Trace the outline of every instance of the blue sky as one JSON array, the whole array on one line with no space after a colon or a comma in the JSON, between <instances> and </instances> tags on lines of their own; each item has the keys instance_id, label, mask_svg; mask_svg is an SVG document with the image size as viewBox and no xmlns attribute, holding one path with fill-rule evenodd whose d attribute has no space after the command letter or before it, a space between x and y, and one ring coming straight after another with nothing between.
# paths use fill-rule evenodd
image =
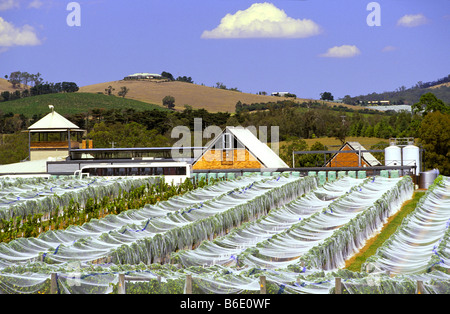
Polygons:
<instances>
[{"instance_id":1,"label":"blue sky","mask_svg":"<svg viewBox=\"0 0 450 314\"><path fill-rule=\"evenodd\" d=\"M319 98L322 91L329 91L337 98L348 94L353 96L375 92L391 91L403 85L409 87L420 81L431 81L448 75L450 67L450 1L377 0L381 26L368 26L367 18L375 9L367 10L368 4L374 1L356 0L337 1L313 0L300 1L292 0L268 1L224 0L79 0L81 26L69 26L66 20L71 11L66 10L70 0L0 0L0 77L15 71L40 72L45 80L50 82L73 81L81 86L122 79L126 75L138 72L160 73L165 70L176 76L191 76L196 83L212 86L219 82L249 93L287 91L303 98Z\"/></svg>"}]
</instances>

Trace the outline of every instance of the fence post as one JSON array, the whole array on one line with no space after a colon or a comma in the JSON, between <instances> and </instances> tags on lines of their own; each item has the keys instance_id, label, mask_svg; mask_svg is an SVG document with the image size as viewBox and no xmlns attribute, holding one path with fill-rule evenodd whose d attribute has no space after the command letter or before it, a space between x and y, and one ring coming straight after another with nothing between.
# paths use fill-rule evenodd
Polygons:
<instances>
[{"instance_id":1,"label":"fence post","mask_svg":"<svg viewBox=\"0 0 450 314\"><path fill-rule=\"evenodd\" d=\"M341 278L336 277L335 280L335 294L342 294L342 285Z\"/></svg>"},{"instance_id":2,"label":"fence post","mask_svg":"<svg viewBox=\"0 0 450 314\"><path fill-rule=\"evenodd\" d=\"M125 274L119 274L118 290L118 294L126 294L126 287L125 278Z\"/></svg>"},{"instance_id":3,"label":"fence post","mask_svg":"<svg viewBox=\"0 0 450 314\"><path fill-rule=\"evenodd\" d=\"M260 294L265 294L267 293L266 278L265 276L260 276Z\"/></svg>"},{"instance_id":4,"label":"fence post","mask_svg":"<svg viewBox=\"0 0 450 314\"><path fill-rule=\"evenodd\" d=\"M51 273L51 283L50 294L58 294L57 283L57 273Z\"/></svg>"},{"instance_id":5,"label":"fence post","mask_svg":"<svg viewBox=\"0 0 450 314\"><path fill-rule=\"evenodd\" d=\"M423 294L425 293L423 281L417 281L417 294Z\"/></svg>"},{"instance_id":6,"label":"fence post","mask_svg":"<svg viewBox=\"0 0 450 314\"><path fill-rule=\"evenodd\" d=\"M185 290L185 294L192 294L192 275L187 275L186 277Z\"/></svg>"}]
</instances>

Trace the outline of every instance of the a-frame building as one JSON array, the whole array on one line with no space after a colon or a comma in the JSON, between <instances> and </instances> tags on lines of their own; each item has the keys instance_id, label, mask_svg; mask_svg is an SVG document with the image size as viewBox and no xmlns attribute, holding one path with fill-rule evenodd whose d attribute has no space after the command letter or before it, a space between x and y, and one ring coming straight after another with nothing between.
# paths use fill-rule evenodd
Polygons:
<instances>
[{"instance_id":1,"label":"a-frame building","mask_svg":"<svg viewBox=\"0 0 450 314\"><path fill-rule=\"evenodd\" d=\"M370 152L365 152L366 148L357 142L347 142L338 150L343 152L350 151L347 153L341 153L339 152L335 154L326 162L325 167L366 167L381 166L381 164Z\"/></svg>"},{"instance_id":2,"label":"a-frame building","mask_svg":"<svg viewBox=\"0 0 450 314\"><path fill-rule=\"evenodd\" d=\"M224 131L213 139L200 156L194 159L193 166L193 170L207 170L230 169L251 169L268 168L272 169L283 168L288 168L288 166L275 152L264 143L259 140L250 130L240 127L227 127Z\"/></svg>"}]
</instances>

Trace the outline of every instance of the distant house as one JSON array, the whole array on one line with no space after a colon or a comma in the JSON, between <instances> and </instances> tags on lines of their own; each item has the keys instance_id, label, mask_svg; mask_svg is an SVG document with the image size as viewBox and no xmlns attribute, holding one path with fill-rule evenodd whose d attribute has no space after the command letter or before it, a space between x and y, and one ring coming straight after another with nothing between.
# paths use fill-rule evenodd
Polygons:
<instances>
[{"instance_id":1,"label":"distant house","mask_svg":"<svg viewBox=\"0 0 450 314\"><path fill-rule=\"evenodd\" d=\"M271 93L271 96L283 97L290 94L289 92L275 92Z\"/></svg>"},{"instance_id":2,"label":"distant house","mask_svg":"<svg viewBox=\"0 0 450 314\"><path fill-rule=\"evenodd\" d=\"M388 100L383 100L381 101L368 101L367 103L370 105L390 105L390 101Z\"/></svg>"},{"instance_id":3,"label":"distant house","mask_svg":"<svg viewBox=\"0 0 450 314\"><path fill-rule=\"evenodd\" d=\"M333 155L329 161L328 160L324 167L367 167L380 166L382 165L371 153L367 152L362 152L359 155L359 151L366 151L366 148L357 142L346 142L338 151L354 151L356 152L342 153L339 152Z\"/></svg>"},{"instance_id":4,"label":"distant house","mask_svg":"<svg viewBox=\"0 0 450 314\"><path fill-rule=\"evenodd\" d=\"M203 151L202 155L195 159L193 163L193 169L196 170L235 169L284 168L288 168L288 165L271 149L264 143L259 140L250 130L239 127L227 127L223 132L210 142L210 145Z\"/></svg>"},{"instance_id":5,"label":"distant house","mask_svg":"<svg viewBox=\"0 0 450 314\"><path fill-rule=\"evenodd\" d=\"M145 80L156 79L160 79L164 78L159 74L145 73L134 73L136 74L132 74L125 77L124 80Z\"/></svg>"}]
</instances>

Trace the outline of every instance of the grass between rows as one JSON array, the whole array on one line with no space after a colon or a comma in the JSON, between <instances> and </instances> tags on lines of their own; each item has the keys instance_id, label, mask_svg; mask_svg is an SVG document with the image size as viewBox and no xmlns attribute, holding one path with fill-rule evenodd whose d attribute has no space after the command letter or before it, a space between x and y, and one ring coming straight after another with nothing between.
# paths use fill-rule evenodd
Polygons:
<instances>
[{"instance_id":1,"label":"grass between rows","mask_svg":"<svg viewBox=\"0 0 450 314\"><path fill-rule=\"evenodd\" d=\"M388 221L383 227L380 233L371 238L367 240L366 245L356 254L346 262L345 269L357 272L361 271L361 267L364 262L371 256L375 254L377 250L391 235L395 233L398 228L402 223L404 218L406 218L410 213L414 211L420 198L425 195L425 191L416 191L413 196L411 200L407 201L403 204L401 209L394 215L390 217Z\"/></svg>"}]
</instances>

